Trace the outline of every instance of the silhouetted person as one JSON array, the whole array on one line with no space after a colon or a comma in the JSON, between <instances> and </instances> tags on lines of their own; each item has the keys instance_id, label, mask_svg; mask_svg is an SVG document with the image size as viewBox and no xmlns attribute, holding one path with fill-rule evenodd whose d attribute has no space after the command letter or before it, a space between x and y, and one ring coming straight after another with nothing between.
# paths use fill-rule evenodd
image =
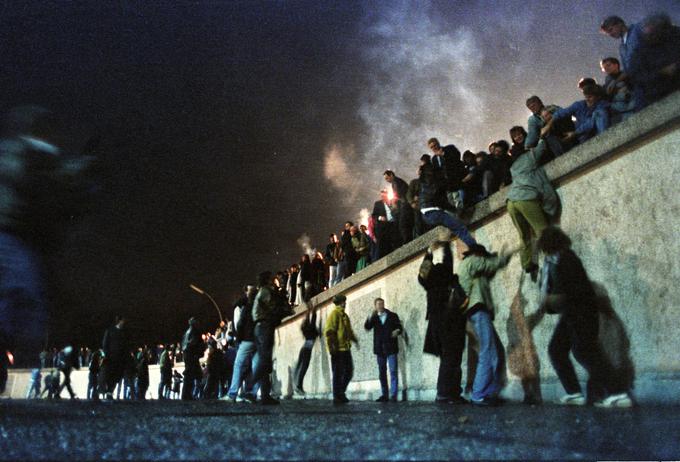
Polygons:
<instances>
[{"instance_id":1,"label":"silhouetted person","mask_svg":"<svg viewBox=\"0 0 680 462\"><path fill-rule=\"evenodd\" d=\"M158 399L165 399L169 398L172 387L172 373L174 365L174 356L169 345L166 347L161 354L159 361L160 371L160 380L158 390Z\"/></svg>"},{"instance_id":2,"label":"silhouetted person","mask_svg":"<svg viewBox=\"0 0 680 462\"><path fill-rule=\"evenodd\" d=\"M193 317L188 320L189 326L183 337L182 344L182 349L184 357L184 376L181 400L192 400L194 395L194 388L198 386L202 379L202 371L200 365L200 361L205 349L205 345L198 327L198 320Z\"/></svg>"},{"instance_id":3,"label":"silhouetted person","mask_svg":"<svg viewBox=\"0 0 680 462\"><path fill-rule=\"evenodd\" d=\"M305 341L299 352L298 360L296 364L294 373L295 387L295 391L300 394L304 395L305 393L303 385L304 379L310 363L312 351L315 341L319 334L316 324L317 315L316 311L312 309L309 309L301 326L301 330Z\"/></svg>"},{"instance_id":4,"label":"silhouetted person","mask_svg":"<svg viewBox=\"0 0 680 462\"><path fill-rule=\"evenodd\" d=\"M71 399L76 399L76 395L71 386L71 373L74 368L79 370L78 350L72 346L66 346L59 354L59 369L64 377L63 381L60 386L57 393L57 398L60 398L61 393L66 387Z\"/></svg>"},{"instance_id":5,"label":"silhouetted person","mask_svg":"<svg viewBox=\"0 0 680 462\"><path fill-rule=\"evenodd\" d=\"M571 242L568 236L557 227L547 227L538 241L538 248L546 255L541 275L542 304L548 313L559 313L560 317L548 347L551 362L567 394L561 398L560 403L571 405L583 405L588 401L598 406L607 407L629 407L633 404L627 390L628 384L624 377L611 368L598 340L599 326L598 306L596 294L581 261L571 248ZM588 372L587 401L582 391L572 363L569 357L570 351L574 357Z\"/></svg>"},{"instance_id":6,"label":"silhouetted person","mask_svg":"<svg viewBox=\"0 0 680 462\"><path fill-rule=\"evenodd\" d=\"M105 388L106 397L109 401L113 399L113 392L116 386L122 379L126 368L129 355L129 350L127 334L124 328L126 321L124 317L120 316L116 316L116 321L115 325L106 330L102 343L103 361Z\"/></svg>"},{"instance_id":7,"label":"silhouetted person","mask_svg":"<svg viewBox=\"0 0 680 462\"><path fill-rule=\"evenodd\" d=\"M450 307L449 302L451 291L456 281L453 271L453 257L450 247L450 242L442 236L440 240L444 253L443 261L437 264L433 263L432 247L429 247L419 269L418 280L427 292L427 311L426 318L428 322L423 352L440 357L440 362L437 383L437 389L436 402L456 404L467 403L461 396L461 380L462 376L461 367L462 356L465 346L466 320L461 311Z\"/></svg>"}]
</instances>

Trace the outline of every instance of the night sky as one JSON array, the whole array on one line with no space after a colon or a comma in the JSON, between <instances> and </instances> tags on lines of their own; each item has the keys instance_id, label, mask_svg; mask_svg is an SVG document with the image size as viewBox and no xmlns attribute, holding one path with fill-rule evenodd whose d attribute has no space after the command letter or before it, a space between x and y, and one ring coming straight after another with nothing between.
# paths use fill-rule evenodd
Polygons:
<instances>
[{"instance_id":1,"label":"night sky","mask_svg":"<svg viewBox=\"0 0 680 462\"><path fill-rule=\"evenodd\" d=\"M409 182L430 137L478 152L493 140L508 138L509 126L526 123L525 98L536 93L546 102L566 106L580 97L575 84L584 75L602 79L598 61L605 56L618 56L618 42L598 33L600 19L614 13L633 23L651 12L666 11L678 23L679 0L635 1L452 1L382 2L320 1L90 2L0 1L0 107L3 111L19 104L39 104L52 110L60 119L60 146L77 152L91 136L102 137L96 152L102 166L101 190L89 214L67 226L59 248L48 257L52 296L51 341L57 346L66 341L95 345L116 312L126 314L137 342L176 341L193 314L212 327L218 317L209 301L187 287L191 282L210 292L224 311L259 271L282 269L300 259L300 236L308 235L313 246L324 247L329 232L338 231L345 220L358 220L364 208L370 209L382 185L382 171L389 167Z\"/></svg>"}]
</instances>

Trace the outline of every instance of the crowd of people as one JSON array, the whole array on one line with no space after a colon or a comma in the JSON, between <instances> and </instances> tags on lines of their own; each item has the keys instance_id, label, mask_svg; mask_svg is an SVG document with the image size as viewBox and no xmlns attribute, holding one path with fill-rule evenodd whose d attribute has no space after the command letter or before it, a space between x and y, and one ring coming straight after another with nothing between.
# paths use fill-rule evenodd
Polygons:
<instances>
[{"instance_id":1,"label":"crowd of people","mask_svg":"<svg viewBox=\"0 0 680 462\"><path fill-rule=\"evenodd\" d=\"M125 332L125 319L121 317L105 333L102 348L92 351L70 347L40 355L42 368L54 370L45 377L45 390L40 391L41 369L35 369L28 396L59 396L64 389L75 398L70 382L71 370L87 366L91 377L87 398L112 400L115 392L127 399L146 399L149 385L148 365L158 361L162 373L157 398L208 399L218 398L275 404L271 381L275 329L293 309L432 228L443 224L458 240L462 262L455 276L449 238L439 240L445 254L443 263L434 264L430 248L417 278L427 292L428 327L424 351L440 357L437 402L462 403L460 362L465 345L465 325L471 323L480 349L469 402L480 405L498 405L502 379L503 360L497 354L500 341L493 327L494 308L488 281L509 262L513 252L490 253L475 240L464 223L467 209L502 188L507 192L507 210L519 235L521 268L536 281L539 275L538 257L531 247L534 239L545 256L540 275L544 306L561 314L549 348L550 358L567 393L562 401L567 404L595 403L624 407L632 404L624 382L616 383L596 343L597 327L592 286L564 231L550 225L561 209L558 198L542 166L597 135L680 87L680 30L664 15L655 15L631 26L615 15L604 19L600 31L620 41L620 58L608 57L600 62L605 78L601 86L592 78L581 79L577 85L584 97L563 109L534 95L525 101L530 114L526 126L513 126L508 133L512 143L501 139L490 144L487 152L461 152L452 144L442 145L436 137L426 141L430 152L418 158L418 177L407 182L390 169L382 174L389 186L381 191L366 225L347 221L339 237L332 232L324 252L303 255L299 263L277 273L266 271L245 288L235 306L233 319L217 328L214 334L205 334L193 317L178 347L130 349ZM352 378L351 346L358 341L345 310L346 298L339 293L323 329L317 324L314 309L310 306L301 330L305 340L295 367L294 392L304 394L304 381L315 339L323 332L331 358L334 403L347 403L346 389ZM364 327L373 332L382 392L379 401L397 400L397 338L404 332L396 313L386 309L380 297ZM38 308L26 325L3 319L0 350L21 351L21 345L41 339L34 326L45 313ZM4 222L0 238L1 256L12 256L28 274L32 256L24 244L16 241L12 225ZM39 281L29 277L25 282L0 279L1 284L18 285L37 306L43 306ZM570 350L589 373L588 398L582 394L569 357ZM10 153L45 150L45 145L31 140L3 148ZM173 368L180 355L185 367L182 375ZM2 387L6 380L7 358L2 355Z\"/></svg>"}]
</instances>

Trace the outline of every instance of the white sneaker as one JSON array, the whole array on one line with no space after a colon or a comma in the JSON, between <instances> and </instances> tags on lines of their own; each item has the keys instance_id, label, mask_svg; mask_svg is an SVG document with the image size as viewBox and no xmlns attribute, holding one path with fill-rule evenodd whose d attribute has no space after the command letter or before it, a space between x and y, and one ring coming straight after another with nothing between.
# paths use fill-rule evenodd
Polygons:
<instances>
[{"instance_id":1,"label":"white sneaker","mask_svg":"<svg viewBox=\"0 0 680 462\"><path fill-rule=\"evenodd\" d=\"M594 402L593 405L597 407L608 408L629 408L633 406L633 402L628 393L620 393L622 394L611 395L604 399L599 401Z\"/></svg>"},{"instance_id":2,"label":"white sneaker","mask_svg":"<svg viewBox=\"0 0 680 462\"><path fill-rule=\"evenodd\" d=\"M586 398L582 393L578 392L578 393L569 394L565 395L561 398L560 397L559 403L565 405L569 405L582 406L586 404Z\"/></svg>"}]
</instances>

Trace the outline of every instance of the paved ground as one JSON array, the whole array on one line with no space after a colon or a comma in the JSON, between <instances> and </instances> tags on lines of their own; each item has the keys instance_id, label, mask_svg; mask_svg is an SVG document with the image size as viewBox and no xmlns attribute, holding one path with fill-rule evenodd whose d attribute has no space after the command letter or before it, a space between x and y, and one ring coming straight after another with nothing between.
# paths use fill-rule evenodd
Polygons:
<instances>
[{"instance_id":1,"label":"paved ground","mask_svg":"<svg viewBox=\"0 0 680 462\"><path fill-rule=\"evenodd\" d=\"M468 406L445 406L419 402L388 404L356 402L340 407L321 401L286 401L278 407L220 402L122 402L106 403L3 400L0 404L0 459L204 459L588 459L680 459L680 407L641 407L625 410L586 408L569 408L553 405L531 407L515 404L493 409Z\"/></svg>"}]
</instances>

